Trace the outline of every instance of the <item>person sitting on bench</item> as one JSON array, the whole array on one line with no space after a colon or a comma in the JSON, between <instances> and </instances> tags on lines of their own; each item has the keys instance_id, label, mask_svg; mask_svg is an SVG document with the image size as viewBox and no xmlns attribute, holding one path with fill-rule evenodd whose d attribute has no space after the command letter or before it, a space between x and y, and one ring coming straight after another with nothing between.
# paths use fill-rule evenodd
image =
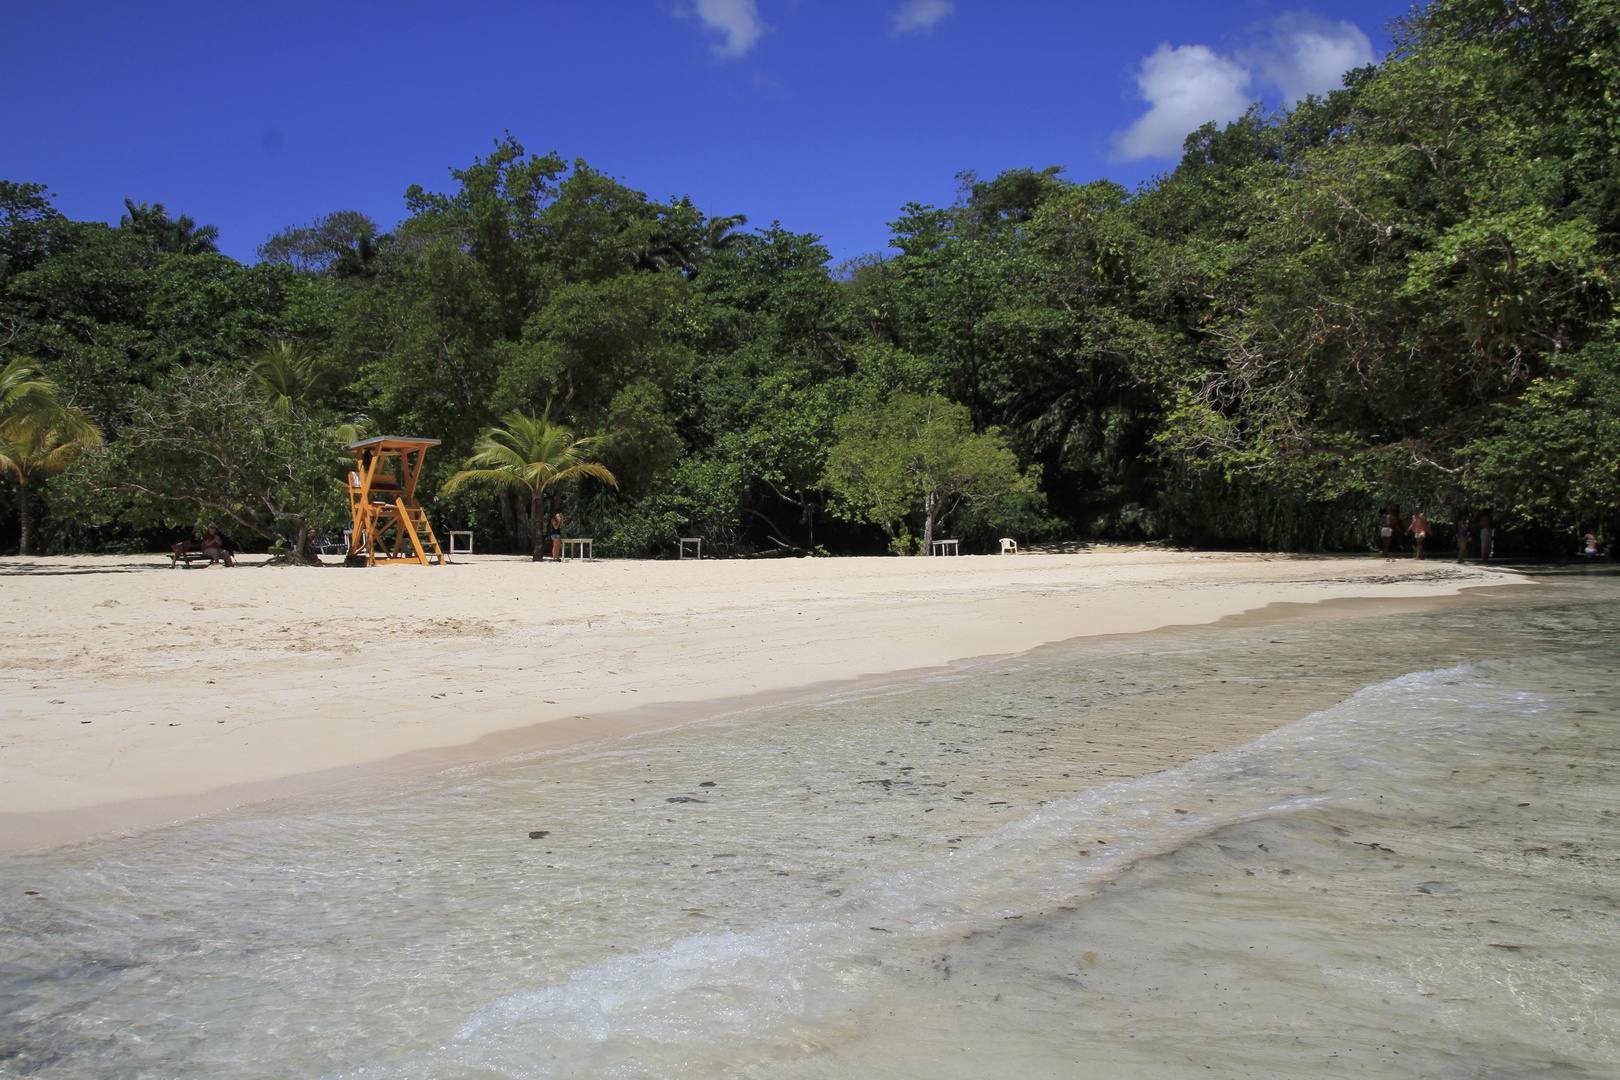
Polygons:
<instances>
[{"instance_id":1,"label":"person sitting on bench","mask_svg":"<svg viewBox=\"0 0 1620 1080\"><path fill-rule=\"evenodd\" d=\"M226 567L234 566L234 558L226 547L224 540L218 532L216 526L210 525L200 545L202 553L208 557L210 566L216 565L222 561Z\"/></svg>"}]
</instances>

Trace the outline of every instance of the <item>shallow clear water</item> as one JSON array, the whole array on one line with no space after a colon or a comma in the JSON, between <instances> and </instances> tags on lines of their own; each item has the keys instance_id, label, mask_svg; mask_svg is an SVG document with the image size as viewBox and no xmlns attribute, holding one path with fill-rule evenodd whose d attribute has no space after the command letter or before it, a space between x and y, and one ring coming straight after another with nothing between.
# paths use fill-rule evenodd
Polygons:
<instances>
[{"instance_id":1,"label":"shallow clear water","mask_svg":"<svg viewBox=\"0 0 1620 1080\"><path fill-rule=\"evenodd\" d=\"M1612 806L1620 739L1620 580L1581 577L1552 583L1534 599L1462 604L1427 614L1183 630L1050 648L1010 661L580 751L464 769L396 790L294 800L121 841L0 863L0 1075L53 1077L1120 1076L1596 1076L1620 1073L1620 826ZM1210 711L1296 720L1246 745L1155 773L1139 735ZM1291 700L1343 700L1308 717Z\"/></svg>"}]
</instances>

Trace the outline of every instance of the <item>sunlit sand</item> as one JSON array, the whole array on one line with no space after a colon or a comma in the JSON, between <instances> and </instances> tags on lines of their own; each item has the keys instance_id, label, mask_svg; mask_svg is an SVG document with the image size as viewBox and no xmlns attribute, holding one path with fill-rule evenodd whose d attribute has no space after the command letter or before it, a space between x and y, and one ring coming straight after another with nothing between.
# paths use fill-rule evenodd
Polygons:
<instances>
[{"instance_id":1,"label":"sunlit sand","mask_svg":"<svg viewBox=\"0 0 1620 1080\"><path fill-rule=\"evenodd\" d=\"M1072 555L536 564L521 558L474 556L449 567L309 570L251 566L180 571L158 556L12 559L0 566L6 631L0 808L10 851L169 820L382 769L429 769L558 741L581 740L702 718L853 679L1026 650L1046 642L1212 621L1278 603L1308 603L1340 598L1433 596L1514 579L1499 572L1436 562L1101 549Z\"/></svg>"}]
</instances>

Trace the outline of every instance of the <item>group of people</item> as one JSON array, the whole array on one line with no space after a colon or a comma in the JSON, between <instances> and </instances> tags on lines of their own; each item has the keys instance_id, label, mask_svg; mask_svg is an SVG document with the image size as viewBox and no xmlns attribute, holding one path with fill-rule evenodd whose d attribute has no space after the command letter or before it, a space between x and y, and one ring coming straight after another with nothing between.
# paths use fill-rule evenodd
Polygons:
<instances>
[{"instance_id":1,"label":"group of people","mask_svg":"<svg viewBox=\"0 0 1620 1080\"><path fill-rule=\"evenodd\" d=\"M1489 562L1494 554L1496 532L1491 514L1488 510L1481 513L1477 523L1478 527L1480 561ZM1391 548L1400 526L1400 519L1396 508L1390 505L1380 517L1380 539L1383 556L1391 559ZM1424 511L1417 510L1404 531L1414 537L1415 545L1414 558L1420 560L1424 557L1425 542L1433 531ZM1459 514L1456 521L1457 563L1464 562L1469 552L1470 530L1467 517Z\"/></svg>"},{"instance_id":2,"label":"group of people","mask_svg":"<svg viewBox=\"0 0 1620 1080\"><path fill-rule=\"evenodd\" d=\"M207 558L209 567L220 565L228 567L235 565L234 557L226 545L225 540L214 525L209 525L203 538L194 547L190 541L181 541L171 545L173 566L178 566L188 552L195 550Z\"/></svg>"}]
</instances>

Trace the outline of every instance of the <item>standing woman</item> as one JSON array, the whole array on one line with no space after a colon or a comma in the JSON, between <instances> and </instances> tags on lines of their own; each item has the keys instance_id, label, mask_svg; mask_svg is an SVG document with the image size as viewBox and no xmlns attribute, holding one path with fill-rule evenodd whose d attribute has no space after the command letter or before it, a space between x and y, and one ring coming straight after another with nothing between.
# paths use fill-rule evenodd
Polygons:
<instances>
[{"instance_id":1,"label":"standing woman","mask_svg":"<svg viewBox=\"0 0 1620 1080\"><path fill-rule=\"evenodd\" d=\"M1460 564L1465 561L1469 542L1469 528L1465 515L1459 512L1455 527L1458 554L1456 562Z\"/></svg>"},{"instance_id":2,"label":"standing woman","mask_svg":"<svg viewBox=\"0 0 1620 1080\"><path fill-rule=\"evenodd\" d=\"M1390 551L1398 520L1394 507L1387 507L1379 519L1381 547L1384 559L1391 558Z\"/></svg>"},{"instance_id":3,"label":"standing woman","mask_svg":"<svg viewBox=\"0 0 1620 1080\"><path fill-rule=\"evenodd\" d=\"M1484 563L1490 561L1494 552L1494 524L1490 510L1485 510L1479 518L1480 558Z\"/></svg>"},{"instance_id":4,"label":"standing woman","mask_svg":"<svg viewBox=\"0 0 1620 1080\"><path fill-rule=\"evenodd\" d=\"M551 521L551 531L550 535L553 561L560 563L563 534L563 514L559 511L553 514Z\"/></svg>"},{"instance_id":5,"label":"standing woman","mask_svg":"<svg viewBox=\"0 0 1620 1080\"><path fill-rule=\"evenodd\" d=\"M1429 531L1429 524L1425 514L1421 509L1415 512L1408 530L1414 535L1416 542L1415 559L1420 561L1423 557L1424 543Z\"/></svg>"}]
</instances>

